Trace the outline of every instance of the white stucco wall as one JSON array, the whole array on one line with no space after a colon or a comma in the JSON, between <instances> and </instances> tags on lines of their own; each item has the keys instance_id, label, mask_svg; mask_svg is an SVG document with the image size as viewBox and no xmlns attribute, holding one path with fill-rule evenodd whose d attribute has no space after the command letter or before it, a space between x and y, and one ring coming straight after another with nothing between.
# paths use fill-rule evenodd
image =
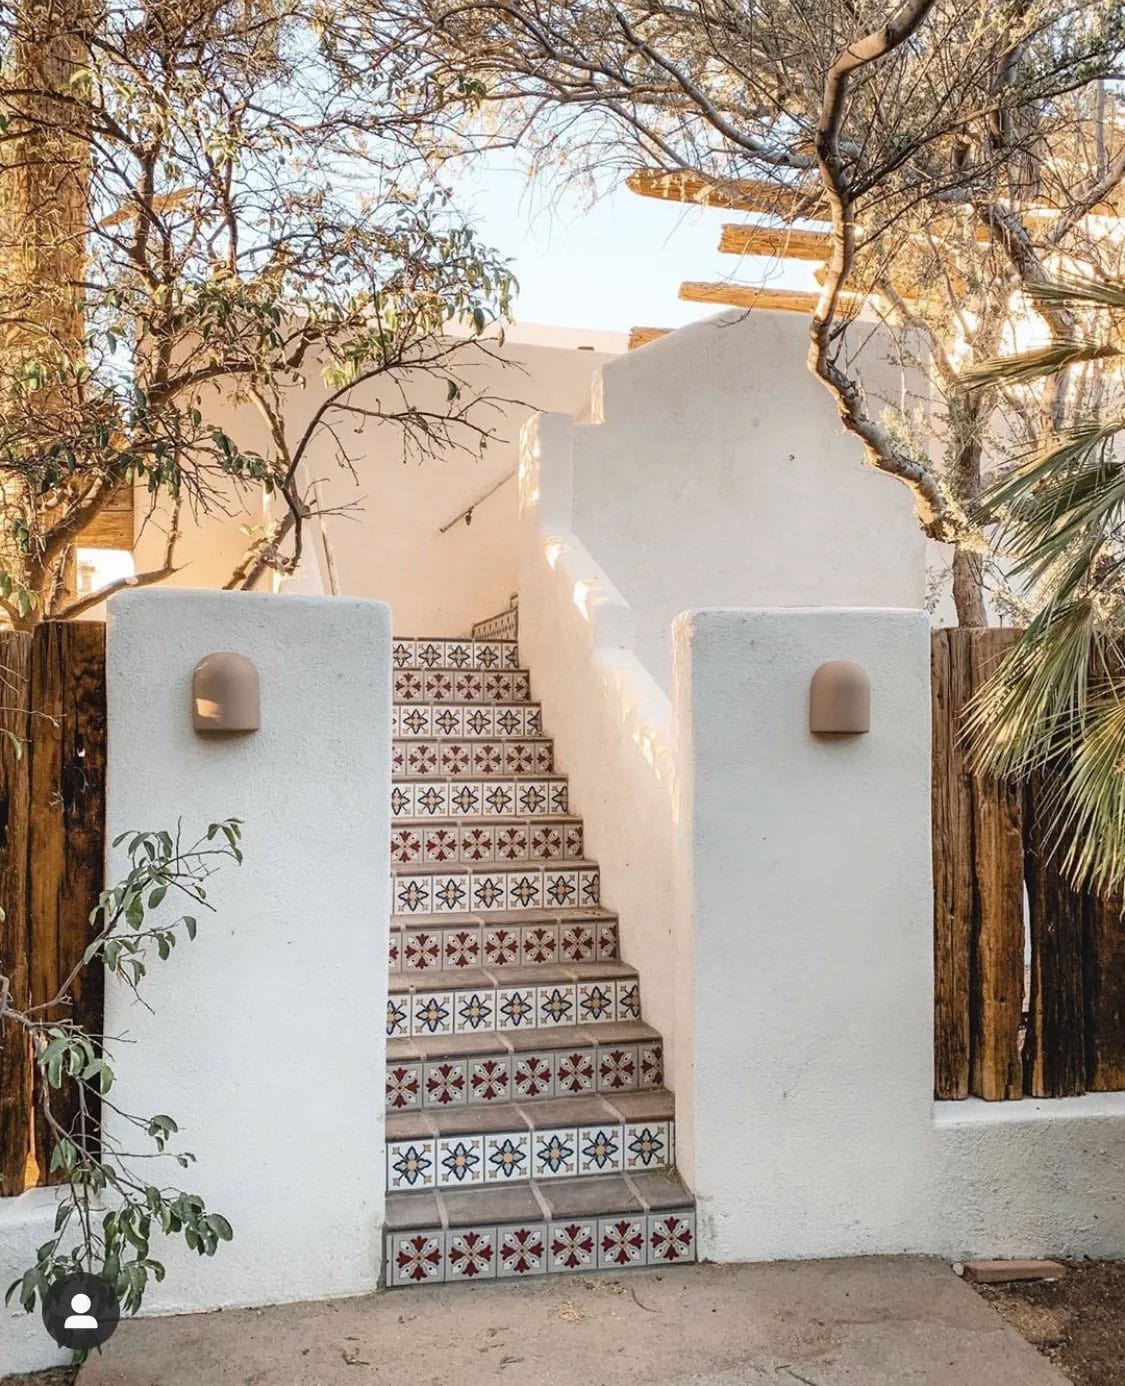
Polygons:
<instances>
[{"instance_id":1,"label":"white stucco wall","mask_svg":"<svg viewBox=\"0 0 1125 1386\"><path fill-rule=\"evenodd\" d=\"M181 818L188 832L230 815L244 819L245 863L224 865L207 892L216 911L200 918L199 938L152 965L144 992L151 1014L117 986L107 989L106 1032L137 1041L118 1046L116 1100L125 1110L173 1114L199 1163L176 1177L230 1219L236 1236L212 1260L165 1245L168 1279L151 1293L149 1309L166 1312L360 1293L375 1286L380 1271L384 1039L388 918L390 623L386 606L357 600L167 591L128 593L111 601L107 659L109 738L108 840L129 829L171 827ZM260 670L261 731L233 738L197 737L190 719L191 672L204 653L227 648L249 656ZM109 853L108 879L118 879L126 860L120 848Z\"/></svg>"},{"instance_id":2,"label":"white stucco wall","mask_svg":"<svg viewBox=\"0 0 1125 1386\"><path fill-rule=\"evenodd\" d=\"M913 501L906 487L864 466L858 441L843 431L830 397L807 371L808 323L799 314L727 312L688 327L602 367L590 424L576 428L574 443L574 532L605 567L633 611L637 655L666 691L671 687L671 621L682 610L701 606L824 605L922 606L924 597L924 539L913 518ZM860 357L866 386L873 397L893 398L915 383L885 360L886 341L872 328Z\"/></svg>"},{"instance_id":3,"label":"white stucco wall","mask_svg":"<svg viewBox=\"0 0 1125 1386\"><path fill-rule=\"evenodd\" d=\"M403 461L400 429L369 420L360 433L336 416L337 434L356 463L355 475L339 465L331 437L323 431L308 451L303 473L317 484L319 504L330 515L306 526L304 567L315 572L319 590L331 590L321 545L327 539L340 593L388 602L398 634L444 636L467 634L473 622L505 608L517 587L517 470L519 429L535 410L582 412L588 408L593 373L625 346L621 334L528 326L512 328L503 347L489 342L487 353L466 341L457 362L467 382L466 395L483 398L472 418L494 433L482 455L437 445L426 458ZM221 589L246 551L249 530L262 524L265 512L256 491L228 497L228 513L182 514L177 560L180 570L163 585ZM414 407L443 414L447 408L445 375L430 380L419 378L406 384L373 382L354 391L356 405L402 408L404 395ZM225 404L213 393L206 412L247 450L268 451L270 441L256 408ZM161 566L170 510L163 501L149 518L147 493L138 489L137 572ZM291 433L296 438L325 393L314 368L303 390L293 390L287 402ZM471 524L459 522L442 534L441 528L475 503ZM476 446L468 430L456 433L461 445ZM102 607L87 614L96 620L105 614Z\"/></svg>"},{"instance_id":4,"label":"white stucco wall","mask_svg":"<svg viewBox=\"0 0 1125 1386\"><path fill-rule=\"evenodd\" d=\"M932 1099L932 918L930 825L929 624L922 611L700 610L683 615L676 625L675 745L677 772L677 975L683 980L675 1068L677 1158L698 1199L700 1255L723 1261L914 1252L948 1256L1125 1256L1125 1205L1118 1176L1125 1156L1125 1093L1053 1101L934 1103ZM837 740L808 732L808 684L818 664L837 657L858 660L872 677L871 733Z\"/></svg>"}]
</instances>

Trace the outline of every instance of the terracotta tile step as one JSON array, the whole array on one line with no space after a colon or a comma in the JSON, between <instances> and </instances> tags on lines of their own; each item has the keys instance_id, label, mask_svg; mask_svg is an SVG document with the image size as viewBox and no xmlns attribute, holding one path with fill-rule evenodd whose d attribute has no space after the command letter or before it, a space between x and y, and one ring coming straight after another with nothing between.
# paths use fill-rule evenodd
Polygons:
<instances>
[{"instance_id":1,"label":"terracotta tile step","mask_svg":"<svg viewBox=\"0 0 1125 1386\"><path fill-rule=\"evenodd\" d=\"M609 911L593 910L560 911L528 910L455 917L462 921L451 927L448 916L422 920L412 916L394 916L389 937L389 965L392 973L399 972L422 979L439 973L454 976L482 965L492 970L555 963L584 963L618 958L618 918Z\"/></svg>"},{"instance_id":2,"label":"terracotta tile step","mask_svg":"<svg viewBox=\"0 0 1125 1386\"><path fill-rule=\"evenodd\" d=\"M434 864L463 862L468 865L485 862L511 863L523 861L548 861L583 858L584 835L582 819L571 816L517 819L485 823L444 820L434 823L412 825L397 822L392 826L390 852L393 865L420 863Z\"/></svg>"},{"instance_id":3,"label":"terracotta tile step","mask_svg":"<svg viewBox=\"0 0 1125 1386\"><path fill-rule=\"evenodd\" d=\"M542 734L542 720L540 704L534 702L500 703L432 704L424 703L394 704L392 734L397 737L447 739L477 738L496 739L534 737Z\"/></svg>"},{"instance_id":4,"label":"terracotta tile step","mask_svg":"<svg viewBox=\"0 0 1125 1386\"><path fill-rule=\"evenodd\" d=\"M495 1278L523 1278L549 1274L687 1263L695 1261L695 1217L693 1197L674 1169L609 1177L535 1180L525 1184L387 1195L385 1219L386 1285L393 1287Z\"/></svg>"},{"instance_id":5,"label":"terracotta tile step","mask_svg":"<svg viewBox=\"0 0 1125 1386\"><path fill-rule=\"evenodd\" d=\"M506 669L519 667L517 641L507 639L404 637L395 638L392 643L392 664L394 668L424 669L445 668L452 670L475 669Z\"/></svg>"},{"instance_id":6,"label":"terracotta tile step","mask_svg":"<svg viewBox=\"0 0 1125 1386\"><path fill-rule=\"evenodd\" d=\"M663 1081L663 1044L659 1032L639 1021L593 1026L567 1026L481 1036L467 1035L387 1041L386 1105L388 1112L495 1104L509 1099L517 1102L600 1093L609 1094L660 1087Z\"/></svg>"},{"instance_id":7,"label":"terracotta tile step","mask_svg":"<svg viewBox=\"0 0 1125 1386\"><path fill-rule=\"evenodd\" d=\"M674 1166L674 1098L665 1088L644 1091L560 1098L531 1102L511 1102L392 1113L386 1117L387 1192L416 1191L428 1188L466 1189L490 1184L649 1171Z\"/></svg>"},{"instance_id":8,"label":"terracotta tile step","mask_svg":"<svg viewBox=\"0 0 1125 1386\"><path fill-rule=\"evenodd\" d=\"M454 778L468 775L493 776L533 775L554 772L552 739L542 737L528 738L516 739L483 739L455 740L395 739L392 745L392 776Z\"/></svg>"},{"instance_id":9,"label":"terracotta tile step","mask_svg":"<svg viewBox=\"0 0 1125 1386\"><path fill-rule=\"evenodd\" d=\"M398 914L434 920L469 909L486 913L536 910L552 905L561 908L582 906L591 908L600 904L600 872L595 862L553 862L549 863L394 865L391 877L393 906Z\"/></svg>"},{"instance_id":10,"label":"terracotta tile step","mask_svg":"<svg viewBox=\"0 0 1125 1386\"><path fill-rule=\"evenodd\" d=\"M396 824L404 819L438 822L447 819L467 820L485 818L563 816L569 813L568 781L565 776L549 774L496 778L475 776L441 779L401 777L395 779L391 792L392 821Z\"/></svg>"},{"instance_id":11,"label":"terracotta tile step","mask_svg":"<svg viewBox=\"0 0 1125 1386\"><path fill-rule=\"evenodd\" d=\"M388 1039L507 1033L576 1025L597 1025L641 1019L640 986L636 970L621 962L608 961L476 969L430 977L413 973L390 974L386 1033Z\"/></svg>"},{"instance_id":12,"label":"terracotta tile step","mask_svg":"<svg viewBox=\"0 0 1125 1386\"><path fill-rule=\"evenodd\" d=\"M428 703L432 704L525 703L531 700L529 672L521 669L500 671L396 670L393 675L393 701L402 704Z\"/></svg>"}]
</instances>

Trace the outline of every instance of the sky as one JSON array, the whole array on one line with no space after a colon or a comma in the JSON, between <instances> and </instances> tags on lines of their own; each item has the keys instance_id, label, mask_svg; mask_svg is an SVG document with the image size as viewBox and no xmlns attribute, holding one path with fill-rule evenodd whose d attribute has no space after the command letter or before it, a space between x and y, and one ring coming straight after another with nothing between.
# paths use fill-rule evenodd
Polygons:
<instances>
[{"instance_id":1,"label":"sky","mask_svg":"<svg viewBox=\"0 0 1125 1386\"><path fill-rule=\"evenodd\" d=\"M551 199L544 190L530 185L511 154L493 154L465 173L456 186L459 207L473 219L486 240L511 260L521 287L514 311L519 322L626 332L633 326L673 328L717 312L716 306L679 301L678 292L682 280L765 282L794 287L814 287L808 266L790 266L782 276L777 266L760 257L743 258L717 251L722 224L746 219L728 210L693 207L635 195L621 181L591 206L577 191Z\"/></svg>"}]
</instances>

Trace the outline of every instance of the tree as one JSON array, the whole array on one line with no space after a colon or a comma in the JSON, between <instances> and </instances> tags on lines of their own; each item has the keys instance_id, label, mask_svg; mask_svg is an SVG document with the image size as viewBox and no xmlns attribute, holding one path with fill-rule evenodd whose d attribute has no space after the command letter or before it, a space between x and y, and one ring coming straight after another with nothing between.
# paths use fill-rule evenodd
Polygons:
<instances>
[{"instance_id":1,"label":"tree","mask_svg":"<svg viewBox=\"0 0 1125 1386\"><path fill-rule=\"evenodd\" d=\"M165 1266L152 1255L153 1235L182 1236L188 1249L209 1256L234 1234L225 1216L208 1210L201 1196L158 1183L152 1161L171 1160L183 1170L195 1160L189 1152L174 1149L177 1121L165 1114L141 1116L121 1110L110 1095L115 1079L111 1046L66 1015L71 989L83 968L100 966L137 994L153 951L166 960L179 941L195 939L199 923L194 913L149 918L169 897L193 911L209 910L204 883L225 861L242 862L240 821L232 819L211 825L199 839L186 845L180 831L124 833L113 845L126 842L131 867L122 882L102 892L91 915L92 937L83 958L52 999L31 1008L13 995L11 979L0 972L0 1044L30 1044L38 1077L38 1101L54 1142L49 1174L64 1183L51 1238L38 1249L35 1264L7 1288L6 1303L15 1298L31 1313L54 1282L78 1271L103 1277L127 1314L138 1311L150 1278L163 1279ZM76 1093L74 1122L64 1125L55 1115L51 1096L68 1087ZM97 1114L111 1109L130 1141L110 1137ZM145 1148L129 1150L135 1139Z\"/></svg>"},{"instance_id":2,"label":"tree","mask_svg":"<svg viewBox=\"0 0 1125 1386\"><path fill-rule=\"evenodd\" d=\"M305 466L312 441L327 438L340 464L355 465L354 432L371 418L394 421L408 453L441 441L473 450L489 434L463 384L462 362L507 310L512 282L506 267L457 215L435 172L475 94L457 83L445 87L395 46L369 8L347 0L327 8L315 0L272 0L256 6L222 0L18 0L0 12L0 455L0 608L17 628L49 616L77 616L107 592L76 600L68 588L69 561L85 526L133 486L149 499L148 521L166 527L163 564L131 581L156 582L174 572L182 512L226 508L234 492L263 488L274 498L278 516L238 569L237 582L251 586L267 568L291 572L300 558L302 523L315 508L315 488ZM254 452L217 421L216 409L229 399L248 404L265 422L269 445ZM297 429L287 420L285 397L318 374L326 384L312 419ZM407 382L422 375L448 381L446 409L412 408Z\"/></svg>"},{"instance_id":3,"label":"tree","mask_svg":"<svg viewBox=\"0 0 1125 1386\"><path fill-rule=\"evenodd\" d=\"M1050 839L1076 885L1118 895L1125 887L1125 498L1125 460L1113 447L1125 431L1119 367L1125 356L1125 282L1073 281L1033 285L1032 292L1043 305L1079 316L1071 339L982 365L972 378L1014 386L1041 379L1059 380L1091 363L1118 367L1116 392L1104 417L1070 417L1067 428L990 489L979 510L982 522L995 524L1018 573L1046 598L1020 640L979 694L969 717L979 764L997 774L1022 780L1041 767L1051 770L1058 789Z\"/></svg>"},{"instance_id":4,"label":"tree","mask_svg":"<svg viewBox=\"0 0 1125 1386\"><path fill-rule=\"evenodd\" d=\"M1125 134L1107 78L1115 73L1125 40L1123 12L1098 0L909 0L897 6L871 0L759 0L740 7L713 0L687 6L664 0L588 0L564 7L545 0L389 0L397 22L412 41L430 47L440 81L478 81L484 104L526 140L538 135L536 158L601 178L634 170L633 185L651 193L758 211L783 255L789 227L810 220L827 225L819 301L810 321L809 368L831 393L844 425L861 440L868 463L909 485L926 535L954 544L953 586L961 622L983 623L984 543L971 514L989 444L1042 436L1065 406L1063 399L1029 400L982 381L971 394L958 388L966 369L1008 344L1014 295L1064 261L1098 265L1121 253L1121 244L1090 220L1093 210L1116 211L1125 167ZM919 338L945 427L942 446L935 449L929 421L892 415L866 396L854 352L856 303L871 294L876 309L906 342ZM1065 307L1041 304L1039 330L1062 339L1070 329Z\"/></svg>"}]
</instances>

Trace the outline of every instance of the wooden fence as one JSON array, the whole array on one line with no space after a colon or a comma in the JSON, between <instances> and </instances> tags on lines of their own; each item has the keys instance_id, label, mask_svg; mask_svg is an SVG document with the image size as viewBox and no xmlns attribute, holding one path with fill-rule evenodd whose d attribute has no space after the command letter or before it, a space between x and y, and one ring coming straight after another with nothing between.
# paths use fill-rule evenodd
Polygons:
<instances>
[{"instance_id":1,"label":"wooden fence","mask_svg":"<svg viewBox=\"0 0 1125 1386\"><path fill-rule=\"evenodd\" d=\"M1045 850L1047 784L1042 776L1023 789L969 773L960 712L1020 633L1013 630L936 630L932 637L934 933L935 945L935 1094L940 1099L1054 1097L1125 1088L1125 923L1120 905L1072 890Z\"/></svg>"},{"instance_id":2,"label":"wooden fence","mask_svg":"<svg viewBox=\"0 0 1125 1386\"><path fill-rule=\"evenodd\" d=\"M48 623L29 634L0 631L0 824L0 905L6 913L0 928L0 976L8 977L16 1004L40 1005L53 998L90 941L89 915L103 886L105 818L104 799L106 761L105 628L102 623ZM0 1033L0 1192L8 1196L47 1179L52 1147L29 1049L10 1025ZM89 969L70 990L70 1004L60 1011L100 1035L102 1020L101 969ZM67 1126L75 1116L55 1095L50 1111Z\"/></svg>"}]
</instances>

